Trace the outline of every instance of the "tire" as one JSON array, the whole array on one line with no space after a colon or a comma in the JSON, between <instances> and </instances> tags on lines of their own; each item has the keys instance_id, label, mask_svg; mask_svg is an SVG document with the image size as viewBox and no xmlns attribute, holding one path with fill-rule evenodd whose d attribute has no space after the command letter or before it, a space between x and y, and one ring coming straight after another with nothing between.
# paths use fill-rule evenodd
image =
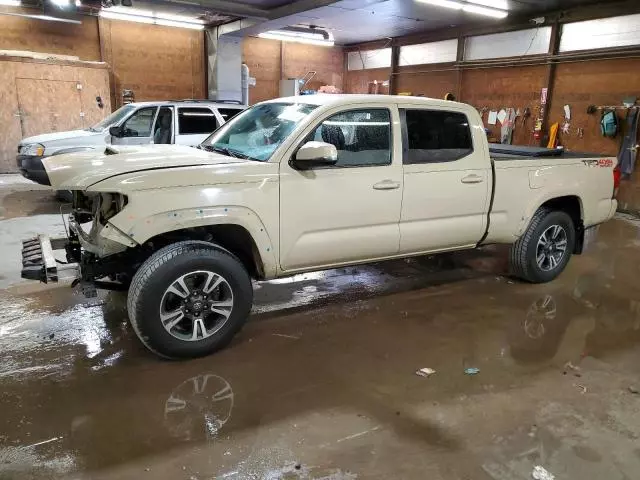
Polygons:
<instances>
[{"instance_id":1,"label":"tire","mask_svg":"<svg viewBox=\"0 0 640 480\"><path fill-rule=\"evenodd\" d=\"M541 207L534 215L527 229L517 242L511 248L509 258L511 275L532 283L546 283L556 278L565 268L575 247L575 227L571 218L568 214L562 211L556 211ZM543 234L552 236L557 230L549 230L553 227L562 229L553 243L559 248L563 242L557 240L564 237L565 241L563 255L558 257L558 250L551 250L555 265L548 256L541 266L538 261L541 252L539 242L543 241Z\"/></svg>"},{"instance_id":2,"label":"tire","mask_svg":"<svg viewBox=\"0 0 640 480\"><path fill-rule=\"evenodd\" d=\"M186 241L173 244L159 250L143 263L134 276L129 289L127 308L131 323L138 337L147 348L158 355L167 358L192 358L210 354L226 346L247 320L252 306L253 292L250 277L240 261L231 253L212 243L197 241ZM216 287L207 293L208 284ZM184 297L185 290L191 294Z\"/></svg>"}]
</instances>

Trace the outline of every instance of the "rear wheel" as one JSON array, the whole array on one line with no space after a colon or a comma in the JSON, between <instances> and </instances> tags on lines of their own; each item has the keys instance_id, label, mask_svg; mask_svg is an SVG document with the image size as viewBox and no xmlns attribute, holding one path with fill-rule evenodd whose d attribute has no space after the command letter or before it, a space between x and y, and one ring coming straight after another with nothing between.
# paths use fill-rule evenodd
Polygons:
<instances>
[{"instance_id":1,"label":"rear wheel","mask_svg":"<svg viewBox=\"0 0 640 480\"><path fill-rule=\"evenodd\" d=\"M238 259L226 250L207 242L188 241L174 244L160 250L150 257L135 274L129 290L128 309L130 319L136 333L145 346L155 353L168 358L186 358L207 355L226 346L242 327L247 319L251 308L253 292L249 275Z\"/></svg>"},{"instance_id":2,"label":"rear wheel","mask_svg":"<svg viewBox=\"0 0 640 480\"><path fill-rule=\"evenodd\" d=\"M544 208L540 208L534 215L526 231L516 243L511 247L510 258L510 267L512 275L533 283L541 283L548 282L556 278L565 268L575 247L575 227L571 218L568 214L562 211L555 211Z\"/></svg>"}]
</instances>

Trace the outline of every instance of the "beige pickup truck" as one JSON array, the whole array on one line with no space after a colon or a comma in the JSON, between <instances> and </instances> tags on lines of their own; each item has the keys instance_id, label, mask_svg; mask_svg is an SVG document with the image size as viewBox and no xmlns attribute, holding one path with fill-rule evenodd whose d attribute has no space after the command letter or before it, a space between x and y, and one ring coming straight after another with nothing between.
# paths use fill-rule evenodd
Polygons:
<instances>
[{"instance_id":1,"label":"beige pickup truck","mask_svg":"<svg viewBox=\"0 0 640 480\"><path fill-rule=\"evenodd\" d=\"M326 268L472 248L487 244L511 244L511 274L529 282L549 282L563 271L572 254L580 253L594 226L611 218L616 210L616 158L531 148L489 145L477 110L462 103L398 96L315 95L273 100L253 106L213 133L198 149L181 146L106 147L102 153L90 152L56 156L43 160L53 188L74 191L68 238L53 239L43 236L24 242L23 277L49 282L71 277L85 288L128 289L128 314L137 335L149 349L165 357L190 357L208 354L226 345L245 323L252 307L252 279L265 280ZM66 251L65 265L55 258L58 249Z\"/></svg>"}]
</instances>

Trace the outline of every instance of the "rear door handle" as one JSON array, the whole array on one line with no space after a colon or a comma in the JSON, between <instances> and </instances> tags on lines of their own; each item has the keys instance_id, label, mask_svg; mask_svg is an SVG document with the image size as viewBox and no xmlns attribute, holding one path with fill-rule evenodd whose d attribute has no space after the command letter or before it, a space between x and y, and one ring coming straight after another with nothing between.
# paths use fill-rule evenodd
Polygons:
<instances>
[{"instance_id":1,"label":"rear door handle","mask_svg":"<svg viewBox=\"0 0 640 480\"><path fill-rule=\"evenodd\" d=\"M373 189L380 190L390 190L397 189L401 186L399 182L395 182L391 180L384 180L382 181L377 183L373 185Z\"/></svg>"},{"instance_id":2,"label":"rear door handle","mask_svg":"<svg viewBox=\"0 0 640 480\"><path fill-rule=\"evenodd\" d=\"M463 183L470 184L479 183L483 182L483 177L479 175L474 174L470 174L462 178L461 181Z\"/></svg>"}]
</instances>

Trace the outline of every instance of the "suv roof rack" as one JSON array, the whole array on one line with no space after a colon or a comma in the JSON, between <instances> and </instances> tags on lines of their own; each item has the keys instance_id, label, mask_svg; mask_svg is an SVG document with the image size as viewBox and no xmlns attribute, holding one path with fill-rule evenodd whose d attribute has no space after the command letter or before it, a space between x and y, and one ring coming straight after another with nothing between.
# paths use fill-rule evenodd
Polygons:
<instances>
[{"instance_id":1,"label":"suv roof rack","mask_svg":"<svg viewBox=\"0 0 640 480\"><path fill-rule=\"evenodd\" d=\"M204 103L215 103L232 104L243 105L242 101L236 100L218 100L198 99L182 99L178 100L168 100L165 102L172 102L176 103L181 102Z\"/></svg>"}]
</instances>

